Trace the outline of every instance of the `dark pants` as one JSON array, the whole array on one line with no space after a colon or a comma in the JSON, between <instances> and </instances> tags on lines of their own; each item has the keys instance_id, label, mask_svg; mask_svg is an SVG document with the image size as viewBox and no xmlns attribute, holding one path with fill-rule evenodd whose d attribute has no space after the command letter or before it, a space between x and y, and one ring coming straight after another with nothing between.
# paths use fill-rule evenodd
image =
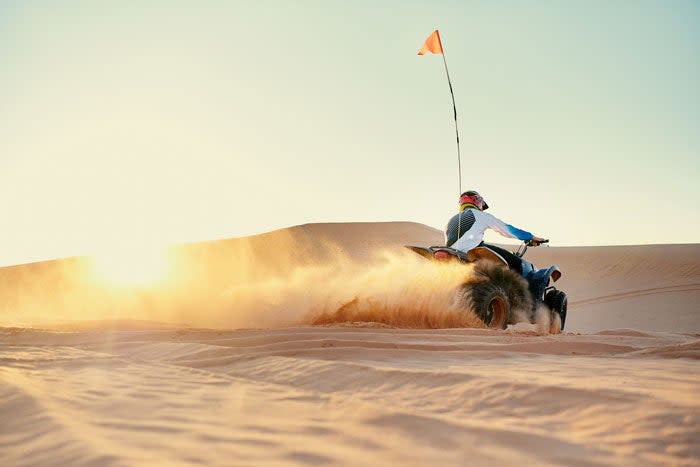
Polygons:
<instances>
[{"instance_id":1,"label":"dark pants","mask_svg":"<svg viewBox=\"0 0 700 467\"><path fill-rule=\"evenodd\" d=\"M504 258L507 262L510 268L515 271L522 275L522 262L521 258L510 252L500 247L482 242L480 245L486 247L491 250L497 253Z\"/></svg>"}]
</instances>

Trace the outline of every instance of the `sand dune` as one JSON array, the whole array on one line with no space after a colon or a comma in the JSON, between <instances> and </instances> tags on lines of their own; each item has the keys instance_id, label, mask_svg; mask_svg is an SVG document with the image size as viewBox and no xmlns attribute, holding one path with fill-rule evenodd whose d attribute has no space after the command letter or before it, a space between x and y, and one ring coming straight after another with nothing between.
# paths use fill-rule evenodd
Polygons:
<instances>
[{"instance_id":1,"label":"sand dune","mask_svg":"<svg viewBox=\"0 0 700 467\"><path fill-rule=\"evenodd\" d=\"M23 331L1 333L0 410L5 421L0 429L3 465L200 465L397 465L511 465L526 462L541 465L692 465L698 462L700 423L697 360L676 357L700 357L700 341L696 335L618 331L584 335L537 336L526 333L479 330L410 330L340 327L302 327L272 330L210 331L137 331L62 333Z\"/></svg>"},{"instance_id":2,"label":"sand dune","mask_svg":"<svg viewBox=\"0 0 700 467\"><path fill-rule=\"evenodd\" d=\"M564 272L560 285L571 296L571 329L585 331L624 327L655 331L682 331L700 332L700 244L662 245L559 248L538 248L528 252L528 257L537 264L557 263Z\"/></svg>"},{"instance_id":3,"label":"sand dune","mask_svg":"<svg viewBox=\"0 0 700 467\"><path fill-rule=\"evenodd\" d=\"M440 244L441 233L416 223L306 225L255 237L180 246L169 251L173 273L166 282L144 286L104 284L93 276L89 257L0 268L0 415L0 465L524 465L700 465L700 309L700 244L620 247L540 248L527 253L537 265L557 263L565 273L559 284L571 295L567 333L550 335L525 322L501 331L478 328L479 322L456 322L472 328L428 329L450 322L445 308L450 283L469 273L455 268L439 269L401 249L404 243ZM431 320L408 320L416 329L397 328L374 322L349 322L318 326L307 325L321 312L331 313L355 298L385 313L430 314Z\"/></svg>"}]
</instances>

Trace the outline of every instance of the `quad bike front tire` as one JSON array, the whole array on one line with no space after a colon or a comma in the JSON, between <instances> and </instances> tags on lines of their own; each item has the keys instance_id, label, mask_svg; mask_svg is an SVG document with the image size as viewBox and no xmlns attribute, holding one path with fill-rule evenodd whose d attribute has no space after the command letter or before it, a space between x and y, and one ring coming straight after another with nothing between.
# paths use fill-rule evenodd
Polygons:
<instances>
[{"instance_id":1,"label":"quad bike front tire","mask_svg":"<svg viewBox=\"0 0 700 467\"><path fill-rule=\"evenodd\" d=\"M544 298L544 303L553 312L559 315L561 322L561 330L564 329L568 305L568 298L565 292L556 289L548 291Z\"/></svg>"}]
</instances>

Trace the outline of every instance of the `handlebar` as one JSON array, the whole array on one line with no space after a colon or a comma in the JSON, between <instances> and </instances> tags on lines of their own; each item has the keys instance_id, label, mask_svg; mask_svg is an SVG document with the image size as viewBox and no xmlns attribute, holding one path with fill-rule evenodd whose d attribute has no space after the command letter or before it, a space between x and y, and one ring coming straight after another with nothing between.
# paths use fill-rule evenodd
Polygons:
<instances>
[{"instance_id":1,"label":"handlebar","mask_svg":"<svg viewBox=\"0 0 700 467\"><path fill-rule=\"evenodd\" d=\"M524 241L522 245L519 246L518 251L513 253L518 257L522 258L526 252L529 246L535 247L541 245L539 244L547 243L550 241L547 239L542 240L544 241L539 242L535 242L532 240L528 241Z\"/></svg>"}]
</instances>

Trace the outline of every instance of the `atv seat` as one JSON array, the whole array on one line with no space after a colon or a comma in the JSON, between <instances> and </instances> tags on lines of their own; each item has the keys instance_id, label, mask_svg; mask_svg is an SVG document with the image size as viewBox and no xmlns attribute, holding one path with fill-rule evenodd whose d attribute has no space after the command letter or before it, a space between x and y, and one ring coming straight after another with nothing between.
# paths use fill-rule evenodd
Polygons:
<instances>
[{"instance_id":1,"label":"atv seat","mask_svg":"<svg viewBox=\"0 0 700 467\"><path fill-rule=\"evenodd\" d=\"M468 261L473 262L480 260L484 260L494 262L503 266L508 267L508 262L500 255L489 248L479 246L481 247L476 247L470 250L467 254Z\"/></svg>"}]
</instances>

